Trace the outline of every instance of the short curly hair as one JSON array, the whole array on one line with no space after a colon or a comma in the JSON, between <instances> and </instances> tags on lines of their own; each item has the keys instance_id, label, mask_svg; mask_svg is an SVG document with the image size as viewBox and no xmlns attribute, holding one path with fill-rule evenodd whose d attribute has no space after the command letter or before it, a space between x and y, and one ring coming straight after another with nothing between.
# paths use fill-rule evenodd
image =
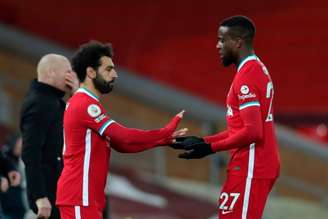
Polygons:
<instances>
[{"instance_id":1,"label":"short curly hair","mask_svg":"<svg viewBox=\"0 0 328 219\"><path fill-rule=\"evenodd\" d=\"M231 34L235 37L239 37L245 39L247 43L251 44L255 36L256 28L253 21L249 18L245 16L241 15L237 15L235 16L229 17L225 19L221 22L220 26L225 26L230 28L231 30Z\"/></svg>"},{"instance_id":2,"label":"short curly hair","mask_svg":"<svg viewBox=\"0 0 328 219\"><path fill-rule=\"evenodd\" d=\"M80 82L84 81L86 77L86 71L88 67L92 67L93 69L97 70L100 65L101 65L100 61L101 57L106 56L113 58L113 52L112 45L109 43L103 43L96 41L91 41L89 42L81 45L74 55L71 60L72 67L73 69L76 73Z\"/></svg>"}]
</instances>

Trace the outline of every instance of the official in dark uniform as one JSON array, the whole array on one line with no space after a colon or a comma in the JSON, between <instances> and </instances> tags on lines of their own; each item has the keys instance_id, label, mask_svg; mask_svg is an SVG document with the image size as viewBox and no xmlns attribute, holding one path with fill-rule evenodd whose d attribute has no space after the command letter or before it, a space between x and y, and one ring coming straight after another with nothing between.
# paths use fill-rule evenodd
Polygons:
<instances>
[{"instance_id":1,"label":"official in dark uniform","mask_svg":"<svg viewBox=\"0 0 328 219\"><path fill-rule=\"evenodd\" d=\"M55 54L48 54L41 58L37 67L37 79L33 80L25 98L21 110L20 126L23 142L23 147L22 158L25 164L27 188L27 193L30 207L36 213L38 218L60 218L58 210L55 206L57 181L60 175L63 166L62 159L63 137L63 116L65 108L65 103L63 99L66 92L72 93L77 89L79 84L76 75L72 70L70 62L66 57Z\"/></svg>"}]
</instances>

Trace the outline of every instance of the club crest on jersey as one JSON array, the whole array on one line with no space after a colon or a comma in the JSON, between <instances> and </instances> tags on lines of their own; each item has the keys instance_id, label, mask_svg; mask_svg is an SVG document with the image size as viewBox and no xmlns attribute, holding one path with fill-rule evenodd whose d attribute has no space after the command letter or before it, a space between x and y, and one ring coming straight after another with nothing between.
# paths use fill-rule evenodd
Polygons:
<instances>
[{"instance_id":1,"label":"club crest on jersey","mask_svg":"<svg viewBox=\"0 0 328 219\"><path fill-rule=\"evenodd\" d=\"M95 104L92 104L88 106L87 111L90 116L94 118L95 117L99 116L101 114L101 110L99 106Z\"/></svg>"},{"instance_id":2,"label":"club crest on jersey","mask_svg":"<svg viewBox=\"0 0 328 219\"><path fill-rule=\"evenodd\" d=\"M242 85L240 89L240 92L245 95L249 93L249 89L247 85Z\"/></svg>"}]
</instances>

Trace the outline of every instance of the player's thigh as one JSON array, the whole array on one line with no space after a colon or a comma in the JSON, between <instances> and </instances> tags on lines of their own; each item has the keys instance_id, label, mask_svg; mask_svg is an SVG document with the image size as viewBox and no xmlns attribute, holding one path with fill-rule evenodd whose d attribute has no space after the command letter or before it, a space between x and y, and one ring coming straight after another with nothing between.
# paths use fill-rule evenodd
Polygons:
<instances>
[{"instance_id":1,"label":"player's thigh","mask_svg":"<svg viewBox=\"0 0 328 219\"><path fill-rule=\"evenodd\" d=\"M275 181L275 179L253 179L252 182L252 186L250 195L248 203L247 216L246 218L257 219L261 219L263 214L263 213L269 194L270 193Z\"/></svg>"},{"instance_id":2,"label":"player's thigh","mask_svg":"<svg viewBox=\"0 0 328 219\"><path fill-rule=\"evenodd\" d=\"M80 219L103 219L102 211L95 207L81 207L81 212L82 218Z\"/></svg>"},{"instance_id":3,"label":"player's thigh","mask_svg":"<svg viewBox=\"0 0 328 219\"><path fill-rule=\"evenodd\" d=\"M74 219L76 218L74 206L58 206L58 207L60 214L60 218L63 219Z\"/></svg>"},{"instance_id":4,"label":"player's thigh","mask_svg":"<svg viewBox=\"0 0 328 219\"><path fill-rule=\"evenodd\" d=\"M228 175L226 180L222 188L219 196L218 205L218 218L221 219L241 219L245 186L246 179L242 177L230 176Z\"/></svg>"},{"instance_id":5,"label":"player's thigh","mask_svg":"<svg viewBox=\"0 0 328 219\"><path fill-rule=\"evenodd\" d=\"M222 189L219 197L218 206L218 219L261 219L267 198L273 186L276 179L256 179L233 176L228 175L227 179Z\"/></svg>"},{"instance_id":6,"label":"player's thigh","mask_svg":"<svg viewBox=\"0 0 328 219\"><path fill-rule=\"evenodd\" d=\"M103 219L101 210L98 209L94 207L75 206L59 206L60 213L61 217L61 219Z\"/></svg>"}]
</instances>

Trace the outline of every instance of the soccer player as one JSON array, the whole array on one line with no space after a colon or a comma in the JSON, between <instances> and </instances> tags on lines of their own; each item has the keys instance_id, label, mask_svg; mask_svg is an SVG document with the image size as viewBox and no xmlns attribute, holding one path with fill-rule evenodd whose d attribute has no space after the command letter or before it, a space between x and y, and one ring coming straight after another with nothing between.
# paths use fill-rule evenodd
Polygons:
<instances>
[{"instance_id":1,"label":"soccer player","mask_svg":"<svg viewBox=\"0 0 328 219\"><path fill-rule=\"evenodd\" d=\"M177 142L172 146L177 148L181 147L188 151L178 156L185 159L194 159L201 158L213 153L228 150L230 151L231 156L227 171L227 178L221 192L218 203L218 217L221 219L260 219L262 215L268 195L272 188L279 174L280 162L273 121L273 96L274 92L272 80L266 67L255 54L253 47L253 40L255 33L255 27L252 21L248 18L244 16L233 16L222 21L218 30L218 41L217 45L222 63L226 67L232 64L236 66L237 70L226 100L227 108L226 121L227 119L227 129L214 135L201 138L193 136L177 138Z\"/></svg>"},{"instance_id":2,"label":"soccer player","mask_svg":"<svg viewBox=\"0 0 328 219\"><path fill-rule=\"evenodd\" d=\"M115 79L118 77L112 58L112 49L110 44L104 44L93 41L81 46L72 59L72 68L76 72L81 83L81 87L68 101L64 115L64 148L63 152L64 162L64 168L58 183L57 195L57 199L56 203L59 208L62 219L97 219L102 218L102 211L105 205L105 196L104 192L109 165L111 148L124 153L135 153L159 146L172 143L172 139L185 134L187 130L185 129L175 130L183 115L184 111L178 114L163 128L156 130L144 130L127 128L115 121L107 114L100 101L101 96L112 91Z\"/></svg>"}]
</instances>

